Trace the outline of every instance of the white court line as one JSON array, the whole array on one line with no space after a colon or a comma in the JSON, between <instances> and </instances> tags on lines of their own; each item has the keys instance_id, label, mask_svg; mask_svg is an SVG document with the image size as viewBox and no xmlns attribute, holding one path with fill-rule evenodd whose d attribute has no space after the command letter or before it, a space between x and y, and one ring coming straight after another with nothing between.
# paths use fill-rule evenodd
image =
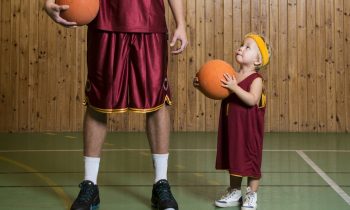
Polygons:
<instances>
[{"instance_id":1,"label":"white court line","mask_svg":"<svg viewBox=\"0 0 350 210\"><path fill-rule=\"evenodd\" d=\"M343 198L348 205L350 205L350 196L344 191L320 168L302 151L300 150L295 151L300 155L309 166L320 176L328 183L339 196Z\"/></svg>"},{"instance_id":2,"label":"white court line","mask_svg":"<svg viewBox=\"0 0 350 210\"><path fill-rule=\"evenodd\" d=\"M81 149L76 149L70 150L64 149L54 150L50 149L50 150L45 149L41 150L32 150L28 149L30 150L0 150L0 153L4 153L21 152L77 152L84 151ZM216 149L169 149L169 151L190 152L209 152L216 151ZM120 149L103 149L102 151L108 152L115 151L149 151L149 149L140 149L132 148L128 149L126 148L122 148ZM343 152L347 153L350 152L350 150L304 150L302 151L309 152ZM300 150L298 150L262 150L265 152L296 152Z\"/></svg>"},{"instance_id":3,"label":"white court line","mask_svg":"<svg viewBox=\"0 0 350 210\"><path fill-rule=\"evenodd\" d=\"M48 149L38 150L33 150L27 149L29 150L0 150L0 153L6 153L25 152L80 152L84 150L80 149L70 149L72 150L61 149L55 150L51 149L47 150ZM217 150L215 149L169 149L169 151L186 152L214 152ZM106 152L121 151L150 151L150 149L142 149L130 148L131 149L124 148L116 149L118 148L114 149L103 149L102 151ZM344 152L345 153L350 153L350 150L303 150L301 151L310 152L336 152L340 153ZM262 150L265 152L296 152L301 150Z\"/></svg>"}]
</instances>

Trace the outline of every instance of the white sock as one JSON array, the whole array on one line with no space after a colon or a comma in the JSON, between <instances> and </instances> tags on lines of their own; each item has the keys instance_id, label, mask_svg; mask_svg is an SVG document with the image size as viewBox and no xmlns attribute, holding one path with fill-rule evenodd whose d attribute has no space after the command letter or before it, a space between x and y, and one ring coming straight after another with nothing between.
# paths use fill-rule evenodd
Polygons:
<instances>
[{"instance_id":1,"label":"white sock","mask_svg":"<svg viewBox=\"0 0 350 210\"><path fill-rule=\"evenodd\" d=\"M168 162L168 158L169 154L152 154L153 163L155 175L155 183L162 179L167 179L167 174Z\"/></svg>"},{"instance_id":2,"label":"white sock","mask_svg":"<svg viewBox=\"0 0 350 210\"><path fill-rule=\"evenodd\" d=\"M85 176L84 180L88 180L94 183L95 184L97 184L97 179L99 168L100 158L98 157L88 157L84 156L85 168Z\"/></svg>"}]
</instances>

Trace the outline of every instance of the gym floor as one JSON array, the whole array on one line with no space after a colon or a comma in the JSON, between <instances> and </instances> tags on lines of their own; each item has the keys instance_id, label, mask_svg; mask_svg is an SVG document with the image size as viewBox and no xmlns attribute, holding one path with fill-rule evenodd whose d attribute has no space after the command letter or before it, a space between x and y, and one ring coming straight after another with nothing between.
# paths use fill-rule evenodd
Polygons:
<instances>
[{"instance_id":1,"label":"gym floor","mask_svg":"<svg viewBox=\"0 0 350 210\"><path fill-rule=\"evenodd\" d=\"M284 209L289 210L327 210L331 209L344 210L350 210L350 134L328 133L266 133L265 137L262 169L263 176L258 194L258 210L267 210ZM69 209L71 203L75 198L79 191L78 185L83 177L82 138L81 133L24 133L16 134L0 133L0 209L9 210L34 210L43 209L58 210ZM98 180L100 190L101 204L99 210L123 209L140 210L151 209L150 200L153 178L151 158L145 133L124 133L109 133L105 142ZM218 209L213 205L213 201L220 196L228 185L228 174L224 171L215 171L216 139L216 133L187 132L171 133L171 143L168 176L173 192L179 204L181 210L209 210ZM230 208L240 210L238 206ZM243 187L247 186L245 178Z\"/></svg>"}]
</instances>

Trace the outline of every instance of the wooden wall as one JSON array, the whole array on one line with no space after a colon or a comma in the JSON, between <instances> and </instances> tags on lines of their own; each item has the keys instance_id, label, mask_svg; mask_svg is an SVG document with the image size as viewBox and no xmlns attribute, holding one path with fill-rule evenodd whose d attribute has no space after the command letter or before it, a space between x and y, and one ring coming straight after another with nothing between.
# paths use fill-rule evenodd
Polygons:
<instances>
[{"instance_id":1,"label":"wooden wall","mask_svg":"<svg viewBox=\"0 0 350 210\"><path fill-rule=\"evenodd\" d=\"M190 43L186 52L178 56L170 56L169 69L174 105L171 109L172 129L176 131L215 131L217 127L218 113L220 102L207 99L192 87L192 79L199 68L206 60L217 58L226 60L238 68L234 61L233 52L240 44L243 35L251 31L262 33L268 38L273 48L273 55L268 69L261 71L265 78L268 97L268 111L266 115L266 131L315 132L350 132L350 74L349 70L350 60L350 1L346 0L184 0L187 20L187 32ZM39 131L81 131L84 110L82 106L86 69L85 55L86 51L86 28L66 29L53 23L42 10L44 0L0 0L0 132ZM137 131L144 130L144 114L115 114L109 118L110 131ZM171 33L175 26L172 16L167 6L168 25Z\"/></svg>"}]
</instances>

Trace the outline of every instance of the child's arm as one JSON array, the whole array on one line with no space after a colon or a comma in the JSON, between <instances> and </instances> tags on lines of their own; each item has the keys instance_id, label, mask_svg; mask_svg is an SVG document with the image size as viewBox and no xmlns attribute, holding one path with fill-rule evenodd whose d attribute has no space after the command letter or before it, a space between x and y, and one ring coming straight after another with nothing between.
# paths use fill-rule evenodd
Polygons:
<instances>
[{"instance_id":1,"label":"child's arm","mask_svg":"<svg viewBox=\"0 0 350 210\"><path fill-rule=\"evenodd\" d=\"M238 86L236 78L227 74L223 74L226 80L221 80L222 82L222 86L230 90L230 91L235 93L241 100L247 104L247 105L252 106L256 105L259 102L262 92L263 83L261 78L260 77L255 79L252 83L250 89L250 91L248 92L244 90L239 86Z\"/></svg>"},{"instance_id":2,"label":"child's arm","mask_svg":"<svg viewBox=\"0 0 350 210\"><path fill-rule=\"evenodd\" d=\"M170 6L176 22L177 26L177 28L174 33L173 38L170 44L171 47L175 46L177 40L180 40L181 42L181 47L172 51L172 53L177 54L183 52L186 47L188 43L186 33L186 25L185 21L183 8L183 4L182 0L168 0Z\"/></svg>"}]
</instances>

